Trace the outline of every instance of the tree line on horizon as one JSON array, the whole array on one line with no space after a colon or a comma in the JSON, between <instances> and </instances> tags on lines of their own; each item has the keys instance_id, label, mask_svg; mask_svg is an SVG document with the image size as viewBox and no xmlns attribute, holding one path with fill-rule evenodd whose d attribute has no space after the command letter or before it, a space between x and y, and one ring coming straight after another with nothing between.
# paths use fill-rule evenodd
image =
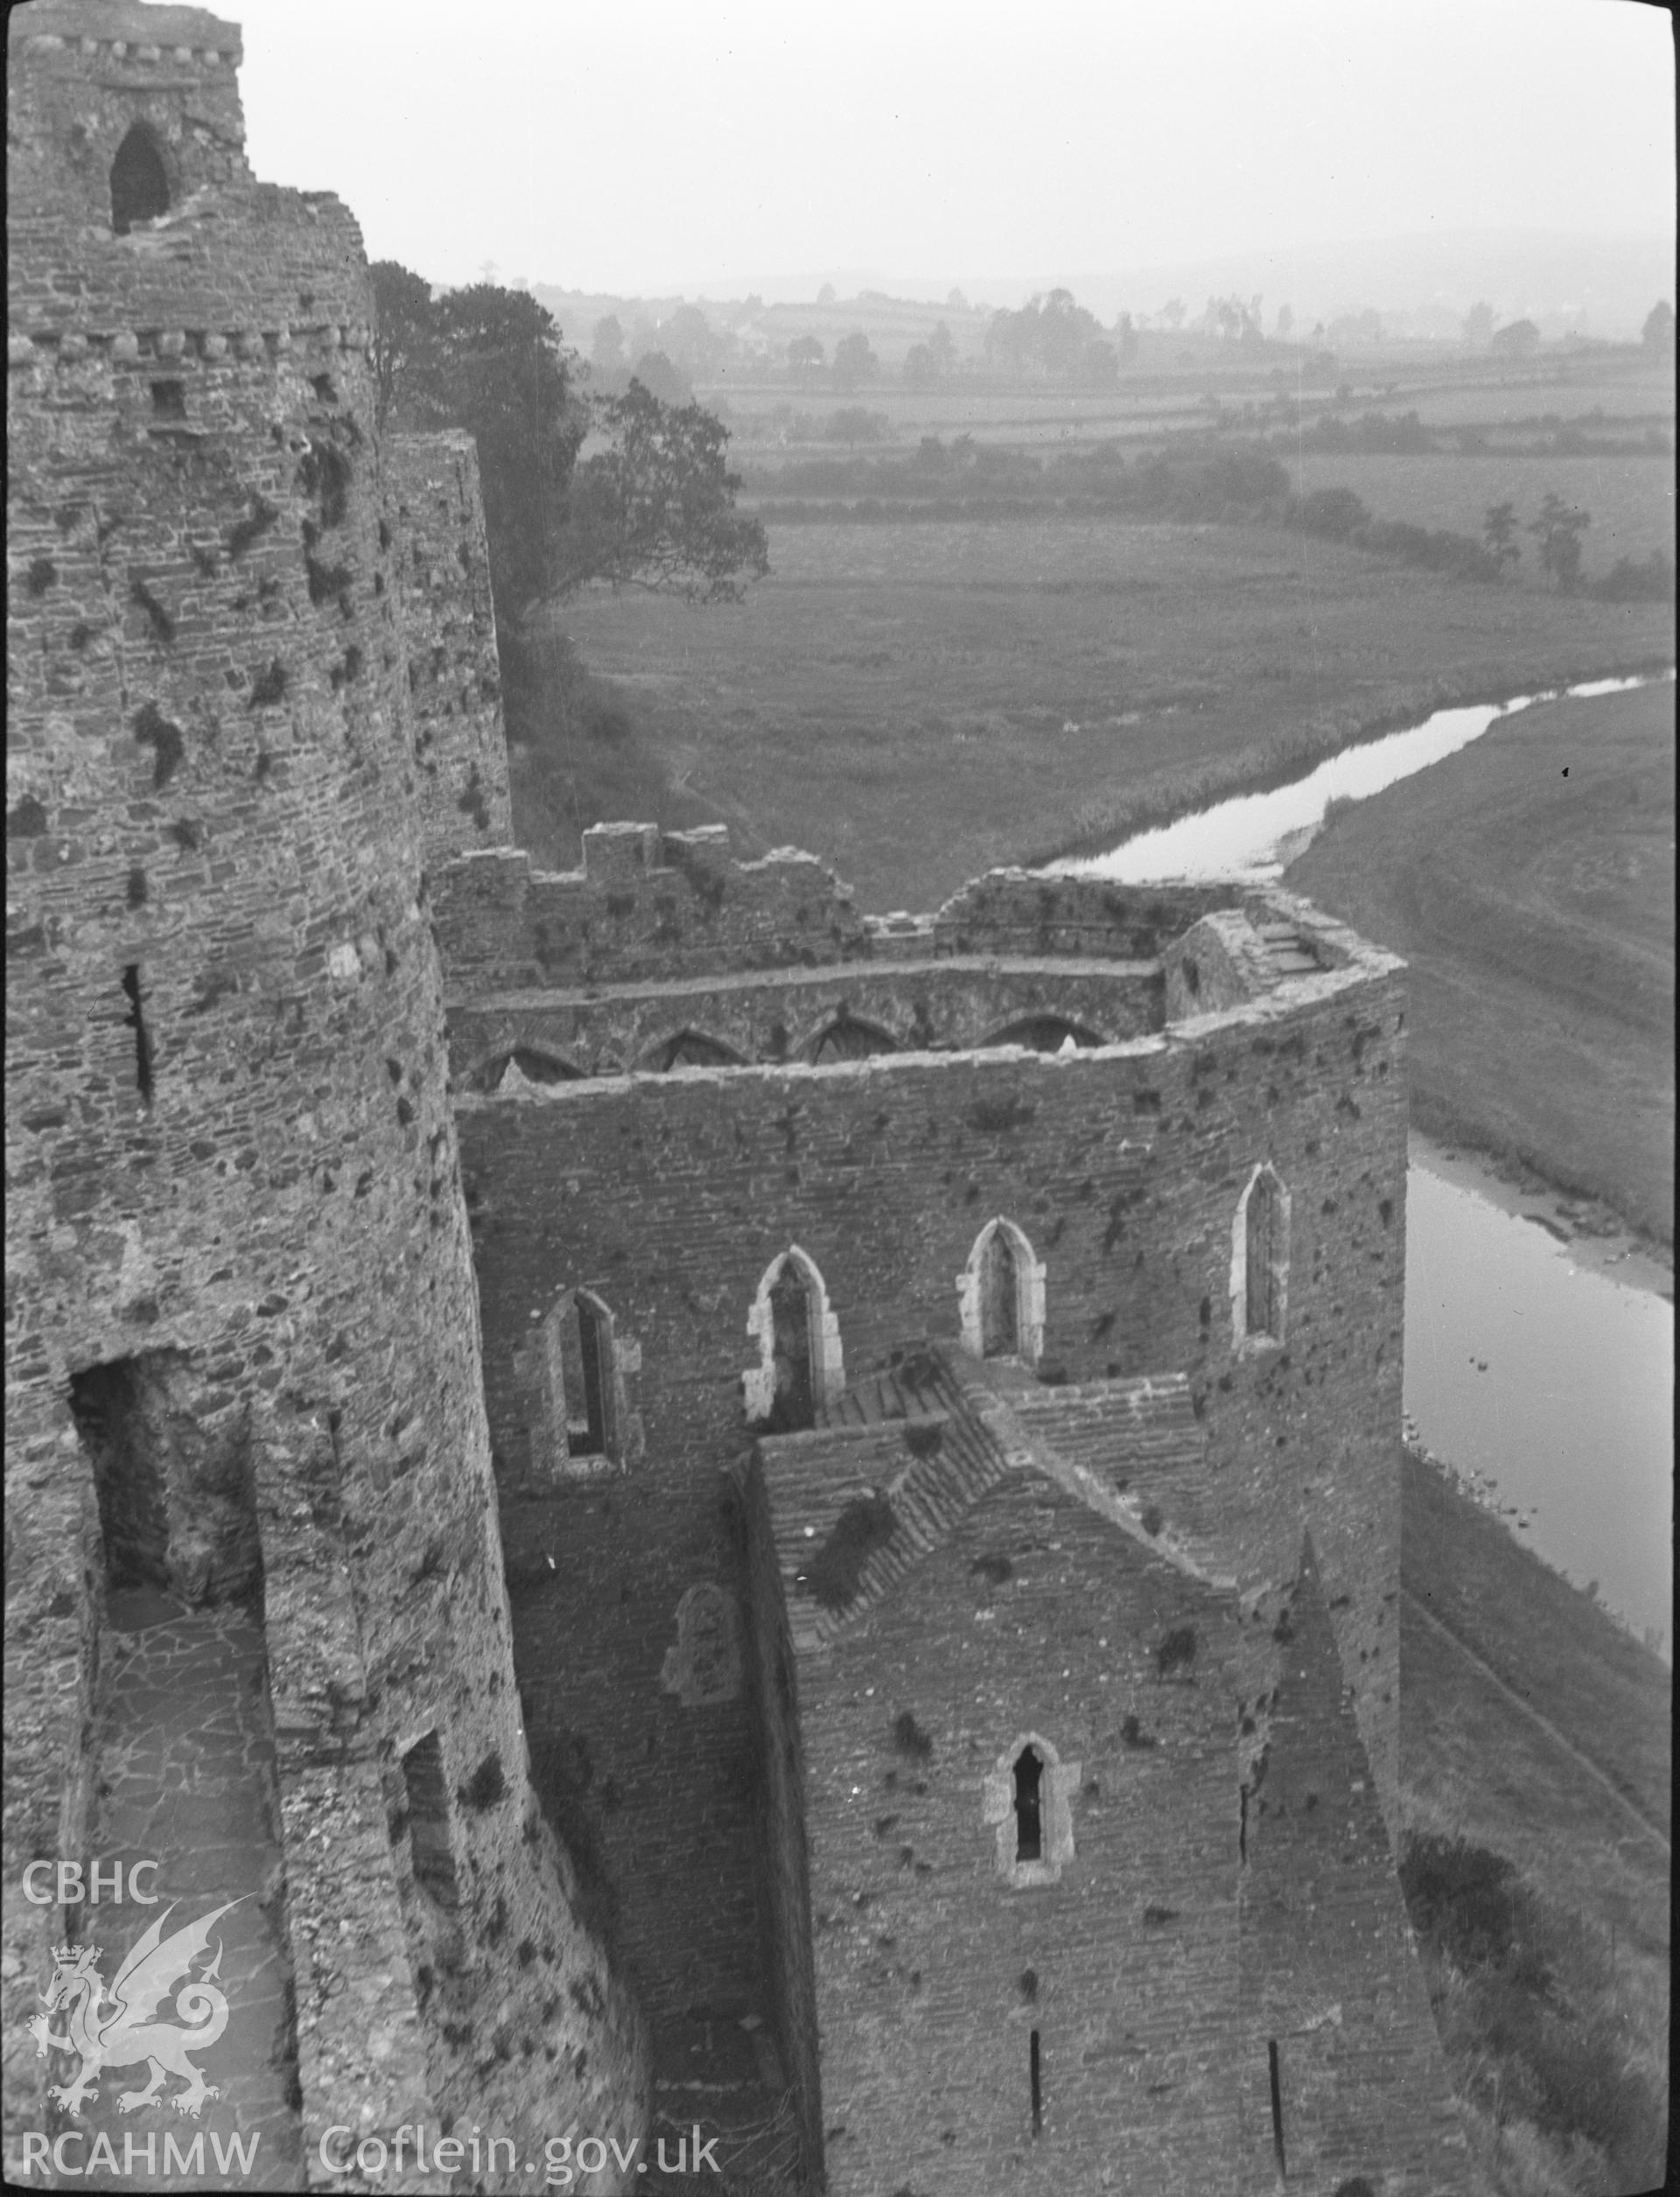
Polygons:
<instances>
[{"instance_id":1,"label":"tree line on horizon","mask_svg":"<svg viewBox=\"0 0 1680 2197\"><path fill-rule=\"evenodd\" d=\"M752 298L712 321L699 304L685 302L660 319L630 307L607 313L594 325L590 366L598 388L620 395L633 374L668 402L689 402L696 385L784 375L794 388L854 395L899 378L908 389L930 393L957 375L1100 390L1114 386L1121 369L1141 361L1144 333L1213 343L1221 352L1289 353L1311 380L1335 373L1337 349L1378 346L1390 339L1383 316L1371 308L1343 312L1306 328L1287 302L1278 308L1268 330L1261 296L1211 296L1198 316L1176 297L1153 313L1123 309L1108 328L1063 287L991 312L976 342L979 310L954 292L948 309L968 325L964 348L944 318L912 344L896 368L881 360L868 326L856 326L834 340L832 354L822 336L808 329L776 343L760 323L763 301ZM1463 346L1514 363L1533 357L1545 340L1539 325L1525 315L1502 324L1487 300L1479 300L1459 325ZM1673 353L1673 311L1661 300L1648 317L1639 341L1648 354L1659 361ZM867 292L858 302L865 322L872 306L901 311L905 302ZM827 288L819 302L830 310L836 302Z\"/></svg>"}]
</instances>

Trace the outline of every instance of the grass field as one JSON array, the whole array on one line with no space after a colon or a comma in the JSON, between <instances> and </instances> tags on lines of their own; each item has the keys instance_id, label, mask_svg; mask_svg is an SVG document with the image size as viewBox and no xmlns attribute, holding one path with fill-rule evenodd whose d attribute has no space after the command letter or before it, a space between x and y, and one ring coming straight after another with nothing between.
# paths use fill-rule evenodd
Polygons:
<instances>
[{"instance_id":1,"label":"grass field","mask_svg":"<svg viewBox=\"0 0 1680 2197\"><path fill-rule=\"evenodd\" d=\"M1531 1165L1557 1186L1601 1198L1648 1234L1672 1242L1675 941L1675 688L1664 684L1623 695L1558 703L1520 714L1453 758L1336 816L1288 874L1288 883L1410 961L1410 1074L1413 1121L1427 1133L1472 1144Z\"/></svg>"},{"instance_id":2,"label":"grass field","mask_svg":"<svg viewBox=\"0 0 1680 2197\"><path fill-rule=\"evenodd\" d=\"M1564 600L1515 587L1463 586L1284 530L1068 517L903 525L811 524L771 528L772 575L742 607L697 612L673 600L602 593L573 600L557 615L592 671L617 687L641 738L683 794L737 827L746 844L800 843L835 860L869 907L930 905L986 866L1061 848L1135 801L1245 750L1263 758L1278 745L1326 750L1370 727L1404 723L1446 700L1489 697L1672 657L1672 615L1662 607ZM547 859L577 859L521 818L528 840Z\"/></svg>"},{"instance_id":3,"label":"grass field","mask_svg":"<svg viewBox=\"0 0 1680 2197\"><path fill-rule=\"evenodd\" d=\"M1334 377L1302 381L1294 363L1223 361L1210 354L1188 369L1128 369L1110 390L995 389L958 377L933 390L912 390L890 377L849 394L774 382L702 388L700 400L724 413L735 436L735 454L759 459L794 416L821 423L843 406L860 406L887 419L889 446L913 447L922 435L970 432L981 441L1032 444L1062 438L1130 437L1205 419L1209 395L1228 409L1299 395L1312 417L1325 410L1354 419L1368 410L1416 411L1431 426L1536 430L1543 420L1573 421L1598 410L1606 415L1603 432L1620 431L1627 420L1672 427L1676 412L1672 374L1634 354L1550 355L1539 361L1502 365L1479 355L1448 351L1421 355L1405 352L1374 368L1369 359L1339 369Z\"/></svg>"},{"instance_id":4,"label":"grass field","mask_svg":"<svg viewBox=\"0 0 1680 2197\"><path fill-rule=\"evenodd\" d=\"M1519 2061L1540 2028L1506 1977L1502 1998L1424 1949L1436 2009L1477 2157L1503 2197L1623 2193L1650 2187L1660 2176L1669 2017L1670 1885L1668 1857L1568 1752L1522 1714L1407 1601L1402 1606L1402 1816L1407 1832L1462 1839L1513 1862L1536 1904L1536 1929L1551 1979L1540 1993L1557 2059L1600 2077L1574 2095L1579 2123L1608 2118L1617 2134L1595 2145L1516 2117L1502 2126L1502 2100L1522 2087ZM1409 1455L1402 1468L1404 1585L1662 1826L1670 1823L1670 1674L1582 1594L1542 1564L1438 1471Z\"/></svg>"},{"instance_id":5,"label":"grass field","mask_svg":"<svg viewBox=\"0 0 1680 2197\"><path fill-rule=\"evenodd\" d=\"M1334 487L1350 488L1379 518L1457 531L1480 539L1485 512L1494 504L1512 501L1520 524L1534 519L1548 493L1591 514L1592 525L1583 540L1583 571L1589 580L1604 576L1620 556L1642 561L1657 549L1672 557L1675 540L1675 461L1672 457L1526 455L1355 456L1279 450L1293 473L1298 494ZM1518 582L1536 590L1546 586L1534 537L1523 535Z\"/></svg>"}]
</instances>

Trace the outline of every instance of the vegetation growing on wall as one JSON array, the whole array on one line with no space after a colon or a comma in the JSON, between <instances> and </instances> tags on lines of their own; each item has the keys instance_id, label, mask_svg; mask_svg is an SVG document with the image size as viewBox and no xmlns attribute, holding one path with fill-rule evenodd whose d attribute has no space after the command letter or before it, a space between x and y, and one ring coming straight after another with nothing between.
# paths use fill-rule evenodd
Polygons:
<instances>
[{"instance_id":1,"label":"vegetation growing on wall","mask_svg":"<svg viewBox=\"0 0 1680 2197\"><path fill-rule=\"evenodd\" d=\"M808 1568L807 1578L813 1596L826 1609L837 1612L856 1596L868 1557L893 1537L897 1522L892 1502L886 1495L877 1493L846 1504Z\"/></svg>"}]
</instances>

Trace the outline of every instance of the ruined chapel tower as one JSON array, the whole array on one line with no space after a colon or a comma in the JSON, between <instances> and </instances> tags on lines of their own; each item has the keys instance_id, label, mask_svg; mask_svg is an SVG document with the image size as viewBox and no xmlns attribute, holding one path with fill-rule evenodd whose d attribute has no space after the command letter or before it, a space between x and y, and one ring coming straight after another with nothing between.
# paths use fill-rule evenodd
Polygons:
<instances>
[{"instance_id":1,"label":"ruined chapel tower","mask_svg":"<svg viewBox=\"0 0 1680 2197\"><path fill-rule=\"evenodd\" d=\"M9 233L7 1314L7 2127L41 2124L48 2067L12 2045L76 1914L20 1897L25 1863L98 1858L111 1674L160 1611L194 1619L236 1607L255 1627L279 1868L262 1904L290 1989L278 2050L291 2056L305 2173L327 2124L370 2133L463 2110L504 2131L639 2128L642 2090L635 2026L569 1905L570 1871L531 1799L511 1655L480 1374L478 1309L449 1104L439 968L430 925L389 495L373 412L367 269L357 226L337 199L256 183L244 161L237 27L196 10L118 0L37 0L9 18Z\"/></svg>"}]
</instances>

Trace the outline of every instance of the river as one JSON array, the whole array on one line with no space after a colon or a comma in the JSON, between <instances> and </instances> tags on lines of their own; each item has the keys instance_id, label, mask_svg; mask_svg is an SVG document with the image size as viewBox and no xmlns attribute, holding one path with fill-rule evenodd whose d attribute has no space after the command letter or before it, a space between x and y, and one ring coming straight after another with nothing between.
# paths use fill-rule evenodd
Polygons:
<instances>
[{"instance_id":1,"label":"river","mask_svg":"<svg viewBox=\"0 0 1680 2197\"><path fill-rule=\"evenodd\" d=\"M1579 1215L1560 1199L1519 1195L1460 1157L1412 1139L1408 1192L1404 1409L1424 1445L1456 1468L1539 1556L1583 1586L1594 1582L1602 1602L1672 1660L1672 1277L1617 1244L1579 1234ZM1061 861L1054 869L1136 885L1174 878L1277 878L1317 832L1331 801L1362 799L1463 748L1516 710L1559 696L1546 695L1438 711L1419 724L1340 752L1293 784L1231 800L1130 838L1101 856ZM1577 684L1567 696L1590 699L1648 682L1634 676Z\"/></svg>"},{"instance_id":2,"label":"river","mask_svg":"<svg viewBox=\"0 0 1680 2197\"><path fill-rule=\"evenodd\" d=\"M1424 1447L1452 1464L1544 1559L1582 1586L1596 1581L1601 1601L1672 1660L1672 1277L1617 1243L1573 1235L1574 1210L1557 1197L1516 1194L1463 1160L1414 1137L1408 1180L1404 1407Z\"/></svg>"},{"instance_id":3,"label":"river","mask_svg":"<svg viewBox=\"0 0 1680 2197\"><path fill-rule=\"evenodd\" d=\"M1653 683L1644 675L1598 680L1548 693L1438 710L1418 724L1343 749L1298 780L1265 792L1233 797L1170 823L1138 833L1098 856L1065 858L1046 866L1051 872L1099 877L1133 885L1172 879L1250 878L1272 881L1304 851L1333 801L1363 799L1468 745L1501 719L1539 702L1571 697L1591 698Z\"/></svg>"}]
</instances>

